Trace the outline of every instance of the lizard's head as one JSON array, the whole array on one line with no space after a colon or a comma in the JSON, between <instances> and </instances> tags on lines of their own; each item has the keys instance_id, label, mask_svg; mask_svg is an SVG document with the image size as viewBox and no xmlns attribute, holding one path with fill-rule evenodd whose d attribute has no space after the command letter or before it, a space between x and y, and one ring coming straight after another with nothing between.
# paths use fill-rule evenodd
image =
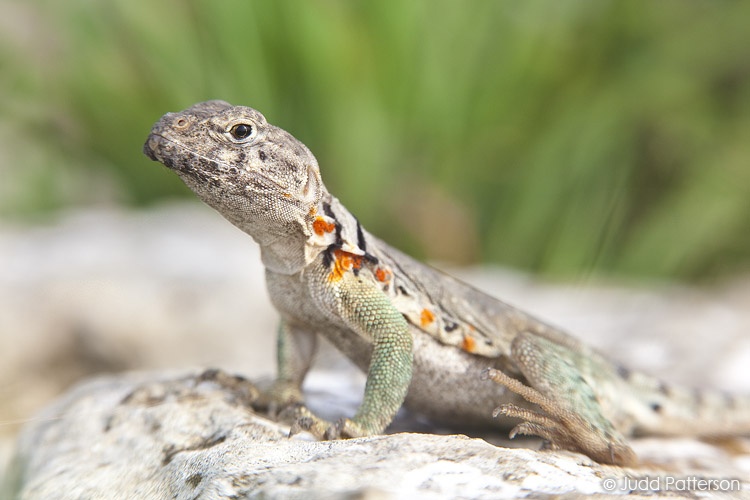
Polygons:
<instances>
[{"instance_id":1,"label":"lizard's head","mask_svg":"<svg viewBox=\"0 0 750 500\"><path fill-rule=\"evenodd\" d=\"M144 146L144 153L153 160L160 162L177 173L185 183L206 203L218 211L231 222L250 234L262 245L284 238L308 236L308 222L325 191L316 159L306 147L287 132L268 123L261 113L249 107L233 106L223 101L206 101L177 113L167 113L153 126Z\"/></svg>"}]
</instances>

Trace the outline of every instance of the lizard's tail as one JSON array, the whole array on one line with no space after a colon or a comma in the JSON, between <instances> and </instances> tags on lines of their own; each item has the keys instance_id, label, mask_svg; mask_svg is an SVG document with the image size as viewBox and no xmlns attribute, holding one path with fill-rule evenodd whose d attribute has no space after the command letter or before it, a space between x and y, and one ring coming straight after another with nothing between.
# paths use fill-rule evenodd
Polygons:
<instances>
[{"instance_id":1,"label":"lizard's tail","mask_svg":"<svg viewBox=\"0 0 750 500\"><path fill-rule=\"evenodd\" d=\"M750 435L750 395L736 395L714 390L693 389L669 385L650 377L637 373L629 373L626 378L636 401L633 406L634 434L689 435L707 437L714 437L734 435Z\"/></svg>"}]
</instances>

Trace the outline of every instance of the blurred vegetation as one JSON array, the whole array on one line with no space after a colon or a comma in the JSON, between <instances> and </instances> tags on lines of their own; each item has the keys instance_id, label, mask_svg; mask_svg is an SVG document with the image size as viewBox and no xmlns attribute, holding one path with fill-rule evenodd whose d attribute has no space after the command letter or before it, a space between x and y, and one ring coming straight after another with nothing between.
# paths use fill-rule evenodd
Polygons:
<instances>
[{"instance_id":1,"label":"blurred vegetation","mask_svg":"<svg viewBox=\"0 0 750 500\"><path fill-rule=\"evenodd\" d=\"M375 0L371 1L111 0L1 0L0 11L0 213L7 217L52 213L63 207L116 203L144 205L189 194L175 176L143 157L140 148L152 123L164 112L182 109L201 99L218 98L254 107L307 144L319 159L327 185L374 233L418 256L460 262L491 261L554 275L619 274L696 280L747 270L750 253L750 7L749 1L529 1Z\"/></svg>"}]
</instances>

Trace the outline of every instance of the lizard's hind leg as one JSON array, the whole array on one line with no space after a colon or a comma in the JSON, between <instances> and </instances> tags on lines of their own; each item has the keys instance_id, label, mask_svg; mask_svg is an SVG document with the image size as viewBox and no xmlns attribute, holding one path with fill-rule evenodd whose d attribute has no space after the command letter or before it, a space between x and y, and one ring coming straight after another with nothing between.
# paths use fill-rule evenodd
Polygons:
<instances>
[{"instance_id":1,"label":"lizard's hind leg","mask_svg":"<svg viewBox=\"0 0 750 500\"><path fill-rule=\"evenodd\" d=\"M633 465L636 461L636 456L621 434L603 414L595 391L583 376L579 367L588 363L584 356L532 333L522 333L517 336L512 345L511 356L531 386L526 385L498 370L488 369L485 374L492 380L541 408L541 412L522 408L512 404L505 404L496 409L494 415L502 415L525 420L511 431L511 438L519 434L538 436L548 441L553 448L560 448L583 453L601 463L620 465Z\"/></svg>"}]
</instances>

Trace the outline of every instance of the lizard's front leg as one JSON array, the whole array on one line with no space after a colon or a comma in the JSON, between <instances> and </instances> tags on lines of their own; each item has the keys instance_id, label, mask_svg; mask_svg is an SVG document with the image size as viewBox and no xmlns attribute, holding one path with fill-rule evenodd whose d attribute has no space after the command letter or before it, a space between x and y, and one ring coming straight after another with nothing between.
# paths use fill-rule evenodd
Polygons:
<instances>
[{"instance_id":1,"label":"lizard's front leg","mask_svg":"<svg viewBox=\"0 0 750 500\"><path fill-rule=\"evenodd\" d=\"M262 394L255 406L268 410L273 415L279 411L294 405L303 404L303 398L301 390L301 386L314 358L317 345L317 334L306 328L282 319L279 326L277 337L277 377L270 389Z\"/></svg>"},{"instance_id":2,"label":"lizard's front leg","mask_svg":"<svg viewBox=\"0 0 750 500\"><path fill-rule=\"evenodd\" d=\"M329 281L320 289L325 297L318 297L321 304L329 304L329 312L341 319L355 334L365 337L373 346L363 401L353 418L340 420L334 425L327 428L324 435L320 436L320 421L310 415L301 421L301 427L320 437L331 439L339 437L359 437L380 433L390 424L404 401L412 376L412 350L413 342L405 317L397 311L388 298L376 285L351 273L347 273L336 281Z\"/></svg>"}]
</instances>

